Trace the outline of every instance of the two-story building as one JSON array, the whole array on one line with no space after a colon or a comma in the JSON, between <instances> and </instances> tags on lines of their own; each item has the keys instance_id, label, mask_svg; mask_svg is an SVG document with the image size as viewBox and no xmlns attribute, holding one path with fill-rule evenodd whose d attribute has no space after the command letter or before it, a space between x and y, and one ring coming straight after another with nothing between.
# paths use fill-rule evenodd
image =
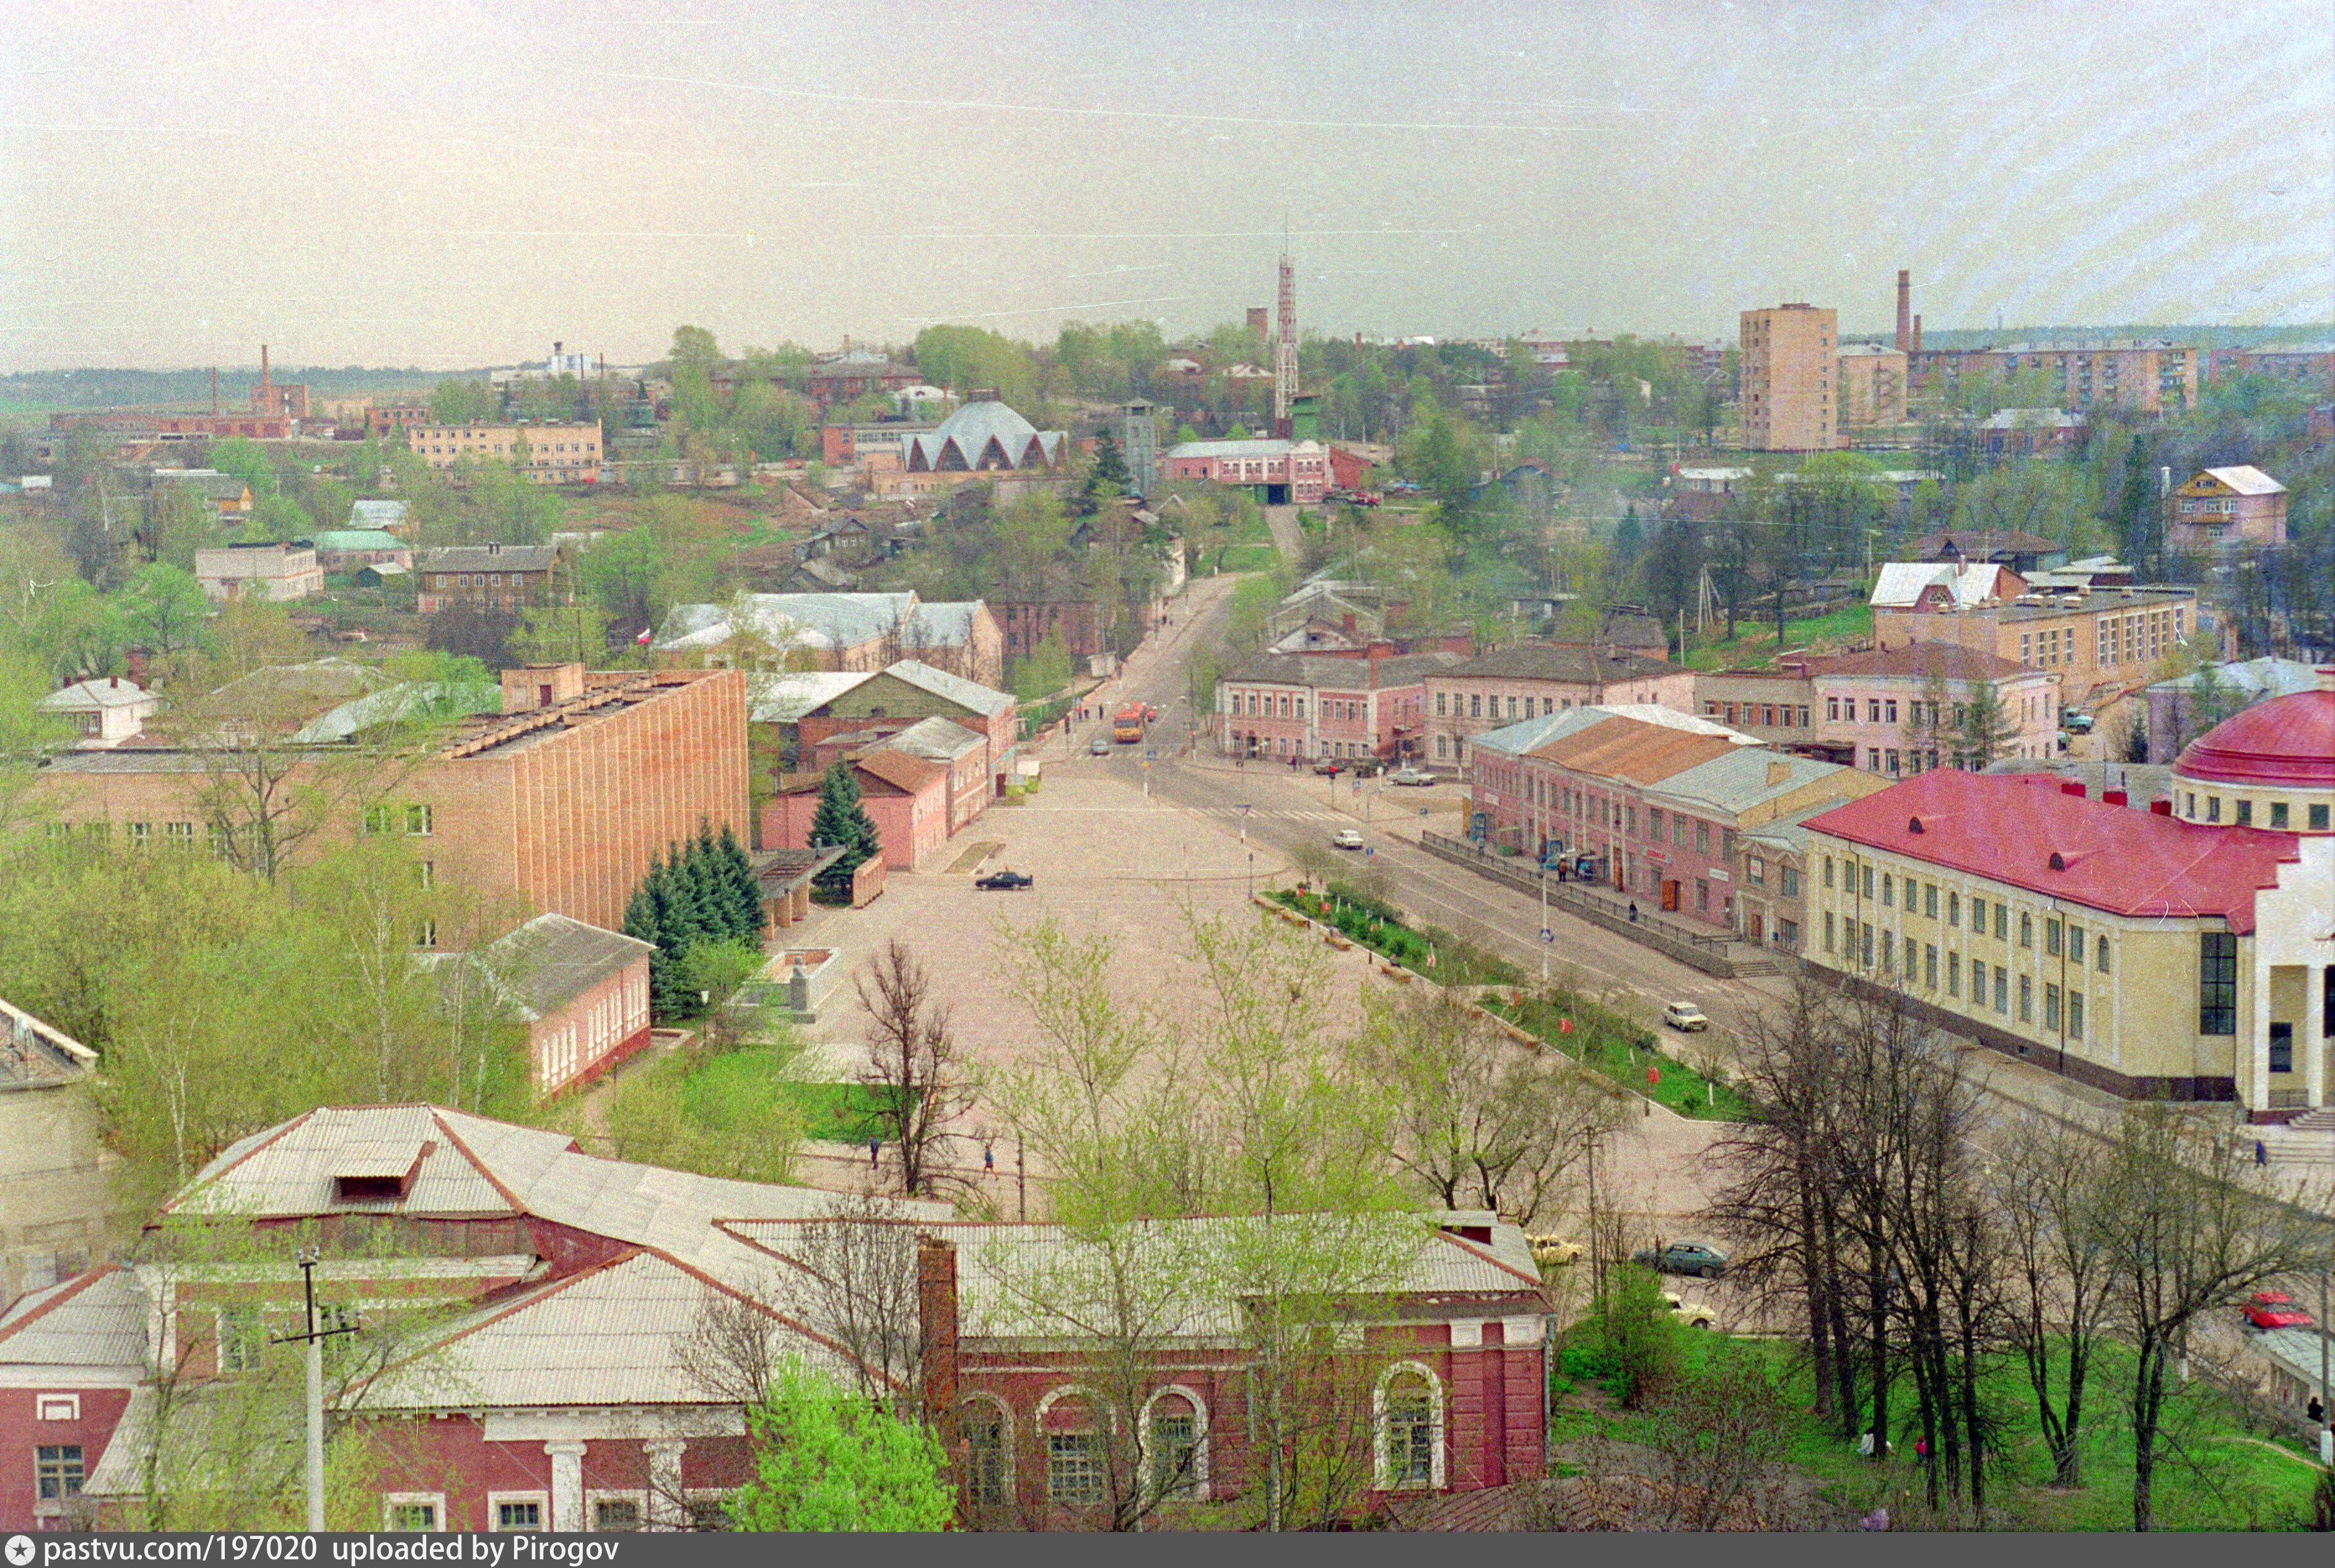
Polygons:
<instances>
[{"instance_id":1,"label":"two-story building","mask_svg":"<svg viewBox=\"0 0 2335 1568\"><path fill-rule=\"evenodd\" d=\"M1244 758L1361 760L1414 760L1422 755L1425 682L1434 673L1459 663L1460 655L1443 650L1380 658L1261 653L1219 681L1216 692L1216 737L1220 752Z\"/></svg>"},{"instance_id":2,"label":"two-story building","mask_svg":"<svg viewBox=\"0 0 2335 1568\"><path fill-rule=\"evenodd\" d=\"M419 551L414 557L417 587L416 605L421 614L433 614L454 605L511 612L546 603L560 560L557 546L494 544L451 547Z\"/></svg>"},{"instance_id":3,"label":"two-story building","mask_svg":"<svg viewBox=\"0 0 2335 1568\"><path fill-rule=\"evenodd\" d=\"M1693 712L1695 675L1691 670L1646 654L1601 644L1526 643L1485 653L1429 673L1426 682L1428 746L1422 756L1433 767L1448 770L1461 766L1469 736L1532 717L1561 713L1579 707L1652 704Z\"/></svg>"},{"instance_id":4,"label":"two-story building","mask_svg":"<svg viewBox=\"0 0 2335 1568\"><path fill-rule=\"evenodd\" d=\"M2097 688L2133 684L2200 630L2195 590L2165 586L2079 587L2069 592L2030 593L2018 576L1999 565L1970 566L1894 563L1884 566L1872 599L1876 645L1886 651L1918 643L1948 643L1989 652L2001 659L2059 674L2062 703L2081 709Z\"/></svg>"},{"instance_id":5,"label":"two-story building","mask_svg":"<svg viewBox=\"0 0 2335 1568\"><path fill-rule=\"evenodd\" d=\"M2238 1101L2255 1120L2277 1120L2328 1104L2328 1040L2335 1011L2335 671L2320 690L2269 700L2224 722L2187 748L2173 769L2170 799L2136 812L2116 790L2092 800L2082 783L2040 775L1927 774L1810 819L1808 905L1803 950L1819 971L1846 984L1887 987L1939 1028L2125 1097Z\"/></svg>"},{"instance_id":6,"label":"two-story building","mask_svg":"<svg viewBox=\"0 0 2335 1568\"><path fill-rule=\"evenodd\" d=\"M161 699L124 677L110 676L74 682L38 699L33 706L39 711L62 715L72 721L80 732L79 750L111 749L141 734L145 721L161 708Z\"/></svg>"},{"instance_id":7,"label":"two-story building","mask_svg":"<svg viewBox=\"0 0 2335 1568\"><path fill-rule=\"evenodd\" d=\"M1169 481L1205 481L1248 490L1260 504L1318 505L1331 487L1332 475L1329 450L1314 440L1255 439L1246 440L1181 442L1170 448L1160 457Z\"/></svg>"},{"instance_id":8,"label":"two-story building","mask_svg":"<svg viewBox=\"0 0 2335 1568\"><path fill-rule=\"evenodd\" d=\"M2173 493L2165 523L2165 548L2178 552L2214 550L2237 545L2282 546L2288 542L2286 486L2251 466L2203 469Z\"/></svg>"},{"instance_id":9,"label":"two-story building","mask_svg":"<svg viewBox=\"0 0 2335 1568\"><path fill-rule=\"evenodd\" d=\"M194 574L207 595L216 601L247 597L279 602L304 598L324 592L325 576L313 547L305 542L261 542L196 550Z\"/></svg>"},{"instance_id":10,"label":"two-story building","mask_svg":"<svg viewBox=\"0 0 2335 1568\"><path fill-rule=\"evenodd\" d=\"M1840 655L1786 654L1772 670L1706 672L1695 676L1696 701L1701 716L1743 731L1785 750L1894 778L1941 766L1981 767L2006 757L2048 760L2058 755L2060 676L1997 657L1989 651L1946 643L1926 643ZM1994 718L1971 717L1991 704Z\"/></svg>"}]
</instances>

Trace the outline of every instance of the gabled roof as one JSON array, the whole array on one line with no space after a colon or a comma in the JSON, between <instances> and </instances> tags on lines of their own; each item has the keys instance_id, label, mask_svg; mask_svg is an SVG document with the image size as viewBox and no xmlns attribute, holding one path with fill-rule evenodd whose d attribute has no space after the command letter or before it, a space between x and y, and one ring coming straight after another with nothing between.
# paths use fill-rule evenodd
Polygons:
<instances>
[{"instance_id":1,"label":"gabled roof","mask_svg":"<svg viewBox=\"0 0 2335 1568\"><path fill-rule=\"evenodd\" d=\"M2130 809L2065 792L2062 780L2049 774L1976 775L1942 768L1809 818L1809 830L2013 886L2069 903L2131 917L2221 916L2240 934L2254 930L2254 894L2277 883L2279 866L2298 860L2296 835L2247 828L2209 826Z\"/></svg>"},{"instance_id":2,"label":"gabled roof","mask_svg":"<svg viewBox=\"0 0 2335 1568\"><path fill-rule=\"evenodd\" d=\"M911 609L908 619L908 640L916 645L961 647L970 645L979 613L985 607L983 600L918 603Z\"/></svg>"},{"instance_id":3,"label":"gabled roof","mask_svg":"<svg viewBox=\"0 0 2335 1568\"><path fill-rule=\"evenodd\" d=\"M674 605L654 646L661 650L718 647L739 633L736 618L742 615L745 631L778 646L796 645L840 652L896 633L906 635L916 600L913 592L749 594L725 604Z\"/></svg>"},{"instance_id":4,"label":"gabled roof","mask_svg":"<svg viewBox=\"0 0 2335 1568\"><path fill-rule=\"evenodd\" d=\"M407 542L395 536L376 528L320 530L311 536L310 542L316 549L340 551L370 550L402 550L410 547Z\"/></svg>"},{"instance_id":5,"label":"gabled roof","mask_svg":"<svg viewBox=\"0 0 2335 1568\"><path fill-rule=\"evenodd\" d=\"M2241 466L2204 469L2198 478L2210 478L2234 493L2247 496L2285 493L2287 488L2253 466Z\"/></svg>"},{"instance_id":6,"label":"gabled roof","mask_svg":"<svg viewBox=\"0 0 2335 1568\"><path fill-rule=\"evenodd\" d=\"M1531 754L1578 773L1621 779L1642 787L1657 783L1732 751L1736 741L1724 736L1700 734L1633 718L1612 716L1603 722L1536 748Z\"/></svg>"},{"instance_id":7,"label":"gabled roof","mask_svg":"<svg viewBox=\"0 0 2335 1568\"><path fill-rule=\"evenodd\" d=\"M605 930L558 914L545 914L523 924L486 948L487 970L529 1022L555 1011L604 982L647 958L654 945L620 933Z\"/></svg>"},{"instance_id":8,"label":"gabled roof","mask_svg":"<svg viewBox=\"0 0 2335 1568\"><path fill-rule=\"evenodd\" d=\"M949 770L943 763L881 743L850 759L855 768L908 795L916 795L937 780L945 779Z\"/></svg>"},{"instance_id":9,"label":"gabled roof","mask_svg":"<svg viewBox=\"0 0 2335 1568\"><path fill-rule=\"evenodd\" d=\"M292 738L296 743L327 743L340 741L380 725L412 719L448 719L501 711L502 690L499 684L469 682L404 682L344 702L302 727Z\"/></svg>"},{"instance_id":10,"label":"gabled roof","mask_svg":"<svg viewBox=\"0 0 2335 1568\"><path fill-rule=\"evenodd\" d=\"M1676 731L1691 736L1723 739L1734 746L1759 746L1758 739L1711 721L1657 704L1609 703L1595 706L1584 704L1478 733L1466 739L1469 748L1485 748L1508 755L1554 758L1547 747L1609 721L1626 719L1643 726Z\"/></svg>"},{"instance_id":11,"label":"gabled roof","mask_svg":"<svg viewBox=\"0 0 2335 1568\"><path fill-rule=\"evenodd\" d=\"M1014 697L914 659L904 659L886 667L885 673L983 716L993 716L1015 705Z\"/></svg>"},{"instance_id":12,"label":"gabled roof","mask_svg":"<svg viewBox=\"0 0 2335 1568\"><path fill-rule=\"evenodd\" d=\"M754 673L748 675L749 713L751 721L792 723L874 677L871 672L815 671L776 674Z\"/></svg>"},{"instance_id":13,"label":"gabled roof","mask_svg":"<svg viewBox=\"0 0 2335 1568\"><path fill-rule=\"evenodd\" d=\"M1381 690L1419 683L1429 673L1444 673L1461 662L1462 656L1448 651L1436 650L1375 660L1315 654L1259 653L1224 677L1227 680L1349 691Z\"/></svg>"},{"instance_id":14,"label":"gabled roof","mask_svg":"<svg viewBox=\"0 0 2335 1568\"><path fill-rule=\"evenodd\" d=\"M134 1281L117 1266L109 1264L21 1297L0 1318L0 1365L142 1368L147 1360L146 1298Z\"/></svg>"},{"instance_id":15,"label":"gabled roof","mask_svg":"<svg viewBox=\"0 0 2335 1568\"><path fill-rule=\"evenodd\" d=\"M984 736L941 717L925 718L884 739L878 747L944 762L950 761L971 751L987 747Z\"/></svg>"},{"instance_id":16,"label":"gabled roof","mask_svg":"<svg viewBox=\"0 0 2335 1568\"><path fill-rule=\"evenodd\" d=\"M1630 652L1575 644L1527 643L1493 651L1436 673L1447 678L1481 677L1549 681L1578 686L1680 673L1684 668Z\"/></svg>"},{"instance_id":17,"label":"gabled roof","mask_svg":"<svg viewBox=\"0 0 2335 1568\"><path fill-rule=\"evenodd\" d=\"M1817 680L1839 677L1907 677L1926 679L1933 675L1948 681L1999 681L2041 673L1988 651L1953 644L1933 642L1808 659L1808 675Z\"/></svg>"},{"instance_id":18,"label":"gabled roof","mask_svg":"<svg viewBox=\"0 0 2335 1568\"><path fill-rule=\"evenodd\" d=\"M1994 563L1959 565L1952 562L1884 563L1869 602L1875 608L1912 608L1918 605L1923 594L1934 586L1947 586L1957 607L1969 607L2001 594L2000 578L2005 568Z\"/></svg>"},{"instance_id":19,"label":"gabled roof","mask_svg":"<svg viewBox=\"0 0 2335 1568\"><path fill-rule=\"evenodd\" d=\"M1647 798L1687 804L1736 818L1836 774L1855 776L1855 769L1764 748L1739 748L1667 777L1647 791Z\"/></svg>"},{"instance_id":20,"label":"gabled roof","mask_svg":"<svg viewBox=\"0 0 2335 1568\"><path fill-rule=\"evenodd\" d=\"M557 563L558 547L551 545L504 545L497 546L455 546L421 551L415 556L417 572L470 573L485 571L522 572L547 572Z\"/></svg>"},{"instance_id":21,"label":"gabled roof","mask_svg":"<svg viewBox=\"0 0 2335 1568\"><path fill-rule=\"evenodd\" d=\"M161 700L126 678L94 678L67 685L35 701L34 709L46 711L86 711L160 703Z\"/></svg>"}]
</instances>

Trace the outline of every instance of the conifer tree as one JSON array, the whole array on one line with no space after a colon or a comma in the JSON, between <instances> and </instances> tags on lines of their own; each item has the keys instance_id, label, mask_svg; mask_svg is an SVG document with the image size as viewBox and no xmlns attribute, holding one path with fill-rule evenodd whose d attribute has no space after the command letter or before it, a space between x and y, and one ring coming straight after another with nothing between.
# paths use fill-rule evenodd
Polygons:
<instances>
[{"instance_id":1,"label":"conifer tree","mask_svg":"<svg viewBox=\"0 0 2335 1568\"><path fill-rule=\"evenodd\" d=\"M760 943L769 918L750 858L738 841L732 829L725 823L718 841L717 850L741 911L741 924L738 934L741 940Z\"/></svg>"},{"instance_id":2,"label":"conifer tree","mask_svg":"<svg viewBox=\"0 0 2335 1568\"><path fill-rule=\"evenodd\" d=\"M675 966L661 917L662 900L656 889L662 863L654 857L648 871L628 902L623 925L624 934L652 944L653 950L649 959L652 1013L661 1019L672 1016L676 985Z\"/></svg>"},{"instance_id":3,"label":"conifer tree","mask_svg":"<svg viewBox=\"0 0 2335 1568\"><path fill-rule=\"evenodd\" d=\"M811 819L810 837L813 845L841 845L845 852L820 878L830 886L845 884L858 866L881 850L880 833L862 805L862 794L848 766L840 760L831 764L822 781L819 802Z\"/></svg>"}]
</instances>

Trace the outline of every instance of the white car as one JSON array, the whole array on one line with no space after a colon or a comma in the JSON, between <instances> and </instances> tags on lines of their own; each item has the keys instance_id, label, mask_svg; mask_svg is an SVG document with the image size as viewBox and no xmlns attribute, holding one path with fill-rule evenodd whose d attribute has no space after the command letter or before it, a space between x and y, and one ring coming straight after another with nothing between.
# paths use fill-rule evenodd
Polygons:
<instances>
[{"instance_id":1,"label":"white car","mask_svg":"<svg viewBox=\"0 0 2335 1568\"><path fill-rule=\"evenodd\" d=\"M1664 1291L1662 1295L1666 1308L1673 1321L1684 1326L1710 1330L1715 1326L1715 1315L1710 1307L1702 1303L1685 1302L1678 1293Z\"/></svg>"},{"instance_id":2,"label":"white car","mask_svg":"<svg viewBox=\"0 0 2335 1568\"><path fill-rule=\"evenodd\" d=\"M1389 782L1397 786L1418 787L1432 786L1436 781L1435 776L1429 772L1406 767L1395 769L1388 775Z\"/></svg>"},{"instance_id":3,"label":"white car","mask_svg":"<svg viewBox=\"0 0 2335 1568\"><path fill-rule=\"evenodd\" d=\"M1663 1016L1663 1023L1673 1029L1685 1032L1706 1031L1710 1025L1709 1018L1694 1004L1684 1002L1673 1002L1666 1005Z\"/></svg>"},{"instance_id":4,"label":"white car","mask_svg":"<svg viewBox=\"0 0 2335 1568\"><path fill-rule=\"evenodd\" d=\"M1332 842L1336 848L1351 850L1359 849L1363 847L1363 838L1359 830L1350 828L1339 830L1332 836Z\"/></svg>"}]
</instances>

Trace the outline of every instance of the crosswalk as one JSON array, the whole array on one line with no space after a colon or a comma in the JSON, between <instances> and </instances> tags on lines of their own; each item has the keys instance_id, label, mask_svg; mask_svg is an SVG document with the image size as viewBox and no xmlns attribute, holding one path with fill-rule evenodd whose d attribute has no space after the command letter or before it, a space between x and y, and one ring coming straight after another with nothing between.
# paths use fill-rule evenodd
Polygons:
<instances>
[{"instance_id":1,"label":"crosswalk","mask_svg":"<svg viewBox=\"0 0 2335 1568\"><path fill-rule=\"evenodd\" d=\"M1354 819L1343 813L1320 809L1290 809L1266 808L1245 811L1237 807L1208 807L1192 808L1197 815L1229 820L1266 819L1352 823Z\"/></svg>"}]
</instances>

